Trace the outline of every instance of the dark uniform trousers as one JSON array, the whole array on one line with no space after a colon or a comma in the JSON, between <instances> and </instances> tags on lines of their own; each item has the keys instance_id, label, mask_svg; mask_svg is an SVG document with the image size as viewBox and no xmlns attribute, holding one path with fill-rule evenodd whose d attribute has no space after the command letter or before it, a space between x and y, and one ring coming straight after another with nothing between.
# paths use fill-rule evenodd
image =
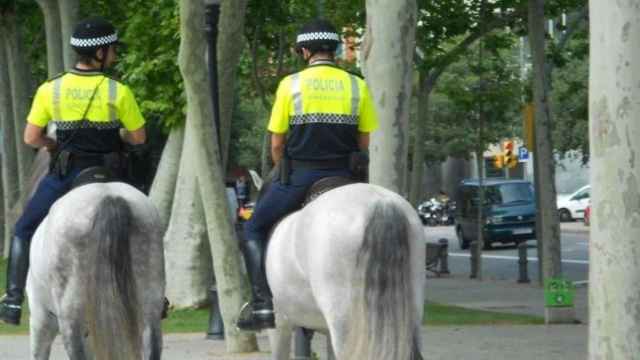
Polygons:
<instances>
[{"instance_id":1,"label":"dark uniform trousers","mask_svg":"<svg viewBox=\"0 0 640 360\"><path fill-rule=\"evenodd\" d=\"M269 290L264 267L264 256L270 230L280 219L299 208L305 199L306 193L315 182L323 178L336 176L349 177L352 173L347 169L294 169L291 173L288 185L283 185L279 180L275 180L259 200L250 219L244 224L244 239L242 244L247 271L251 279L254 307L263 304L269 304L271 300L271 295Z\"/></svg>"},{"instance_id":2,"label":"dark uniform trousers","mask_svg":"<svg viewBox=\"0 0 640 360\"><path fill-rule=\"evenodd\" d=\"M73 181L79 173L80 169L72 169L67 175L63 177L50 173L43 178L33 196L29 201L22 215L17 222L15 228L15 235L25 240L30 241L35 231L39 225L47 215L51 207L56 201L70 190Z\"/></svg>"}]
</instances>

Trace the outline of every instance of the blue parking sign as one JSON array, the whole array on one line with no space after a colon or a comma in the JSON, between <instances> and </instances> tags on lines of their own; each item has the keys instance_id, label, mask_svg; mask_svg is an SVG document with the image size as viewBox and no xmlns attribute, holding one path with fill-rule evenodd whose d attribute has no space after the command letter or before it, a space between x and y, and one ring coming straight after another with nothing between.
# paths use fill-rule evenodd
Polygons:
<instances>
[{"instance_id":1,"label":"blue parking sign","mask_svg":"<svg viewBox=\"0 0 640 360\"><path fill-rule=\"evenodd\" d=\"M529 152L527 148L523 146L520 146L518 150L518 159L521 161L528 160L529 158Z\"/></svg>"}]
</instances>

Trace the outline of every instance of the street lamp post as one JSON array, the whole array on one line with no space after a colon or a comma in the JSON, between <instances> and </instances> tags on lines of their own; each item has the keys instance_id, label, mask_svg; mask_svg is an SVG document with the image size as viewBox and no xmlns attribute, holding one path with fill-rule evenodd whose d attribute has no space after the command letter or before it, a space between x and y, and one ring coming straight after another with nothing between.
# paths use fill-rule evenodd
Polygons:
<instances>
[{"instance_id":1,"label":"street lamp post","mask_svg":"<svg viewBox=\"0 0 640 360\"><path fill-rule=\"evenodd\" d=\"M205 4L205 30L208 44L207 59L212 102L214 119L213 118L215 131L218 138L218 148L220 157L222 158L221 137L220 139L219 98L218 73L217 62L217 49L218 27L220 12L220 0L204 0Z\"/></svg>"},{"instance_id":2,"label":"street lamp post","mask_svg":"<svg viewBox=\"0 0 640 360\"><path fill-rule=\"evenodd\" d=\"M204 0L205 8L205 31L208 45L207 56L208 69L213 111L213 123L217 140L220 160L222 158L222 149L220 133L218 76L217 63L217 47L218 27L220 11L220 0ZM210 290L211 305L210 307L209 328L207 331L207 339L224 339L224 325L220 310L217 291L214 279L214 284Z\"/></svg>"}]
</instances>

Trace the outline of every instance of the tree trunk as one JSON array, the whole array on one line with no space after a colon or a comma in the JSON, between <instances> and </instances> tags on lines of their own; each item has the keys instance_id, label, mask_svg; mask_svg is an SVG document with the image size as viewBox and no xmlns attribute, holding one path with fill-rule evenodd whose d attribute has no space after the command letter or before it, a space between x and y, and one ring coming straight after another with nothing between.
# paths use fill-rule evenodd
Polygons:
<instances>
[{"instance_id":1,"label":"tree trunk","mask_svg":"<svg viewBox=\"0 0 640 360\"><path fill-rule=\"evenodd\" d=\"M423 184L425 158L425 141L428 135L427 130L429 123L429 100L432 87L428 86L427 82L420 81L417 121L415 125L415 134L413 148L412 170L411 175L409 200L414 205L418 205L418 202L423 198L425 191Z\"/></svg>"},{"instance_id":2,"label":"tree trunk","mask_svg":"<svg viewBox=\"0 0 640 360\"><path fill-rule=\"evenodd\" d=\"M640 33L636 30L639 24L640 10L635 2L625 1L608 2L602 1L590 1L590 97L589 101L590 125L591 193L592 215L590 246L589 299L589 359L635 359L640 352L640 270L638 238L640 231L640 158L640 123L636 116L640 111L640 105L636 100L640 95L640 77L636 67L640 59Z\"/></svg>"},{"instance_id":3,"label":"tree trunk","mask_svg":"<svg viewBox=\"0 0 640 360\"><path fill-rule=\"evenodd\" d=\"M6 212L4 206L0 206L0 234L5 234L6 232L7 222L5 216ZM3 241L0 241L0 254L4 253L5 243L3 238ZM4 197L4 187L1 181L0 183L0 197ZM4 161L3 160L0 154L0 161Z\"/></svg>"},{"instance_id":4,"label":"tree trunk","mask_svg":"<svg viewBox=\"0 0 640 360\"><path fill-rule=\"evenodd\" d=\"M44 18L47 47L47 63L48 75L50 78L64 71L63 47L60 12L57 0L36 0L42 10Z\"/></svg>"},{"instance_id":5,"label":"tree trunk","mask_svg":"<svg viewBox=\"0 0 640 360\"><path fill-rule=\"evenodd\" d=\"M70 69L75 65L76 59L76 55L70 44L70 40L75 26L78 20L79 8L79 0L59 0L59 9L61 24L62 48L63 52L64 64L65 69Z\"/></svg>"},{"instance_id":6,"label":"tree trunk","mask_svg":"<svg viewBox=\"0 0 640 360\"><path fill-rule=\"evenodd\" d=\"M187 102L187 132L194 131L195 164L197 168L199 189L202 196L220 303L221 312L225 324L226 346L228 352L244 352L257 350L257 345L255 335L241 332L233 325L239 314L240 308L248 298L249 288L247 280L243 272L238 243L231 221L221 165L221 155L218 150L218 136L209 121L213 116L211 95L205 62L206 44L202 24L204 24L204 3L185 0L180 0L180 27L181 39L179 55L179 66L184 79Z\"/></svg>"},{"instance_id":7,"label":"tree trunk","mask_svg":"<svg viewBox=\"0 0 640 360\"><path fill-rule=\"evenodd\" d=\"M167 288L166 295L172 304L179 308L195 307L205 304L208 298L208 290L213 283L213 276L210 247L207 242L207 237L203 207L199 192L197 188L196 172L196 165L193 160L195 150L194 135L188 128L184 137L181 159L179 166L179 176L171 175L168 170L158 175L167 177L163 180L159 176L154 183L154 191L160 191L162 185L158 182L170 183L171 178L178 183L174 183L175 191L170 192L173 196L173 204L170 218L164 239L167 282ZM166 146L177 147L179 136L174 136L173 143L168 142ZM174 130L173 134L179 134L184 131ZM164 158L166 151L163 155L163 162L169 161ZM163 207L168 206L165 199ZM164 167L170 167L165 162ZM171 190L169 184L167 191Z\"/></svg>"},{"instance_id":8,"label":"tree trunk","mask_svg":"<svg viewBox=\"0 0 640 360\"><path fill-rule=\"evenodd\" d=\"M18 181L17 158L14 131L14 126L11 94L7 91L0 91L0 126L2 134L2 159L1 168L3 195L2 199L3 221L4 226L2 246L3 250L8 249L13 225L9 215L12 208L19 196ZM10 84L7 63L7 56L5 46L0 46L0 89L10 89ZM1 37L0 39L0 45L3 44Z\"/></svg>"},{"instance_id":9,"label":"tree trunk","mask_svg":"<svg viewBox=\"0 0 640 360\"><path fill-rule=\"evenodd\" d=\"M178 176L181 162L180 161L182 155L184 135L185 131L184 127L180 127L172 130L163 150L160 162L149 195L151 199L158 209L165 230L167 229L172 213L173 202L176 197L176 183L178 180Z\"/></svg>"},{"instance_id":10,"label":"tree trunk","mask_svg":"<svg viewBox=\"0 0 640 360\"><path fill-rule=\"evenodd\" d=\"M20 192L24 191L29 175L28 173L33 159L33 150L22 141L24 129L26 124L26 119L30 105L29 100L32 94L30 72L24 49L24 44L20 29L16 21L16 17L13 11L4 12L6 48L8 57L8 68L11 88L14 127L14 134L16 141L19 186Z\"/></svg>"},{"instance_id":11,"label":"tree trunk","mask_svg":"<svg viewBox=\"0 0 640 360\"><path fill-rule=\"evenodd\" d=\"M542 260L543 280L562 277L560 232L556 201L555 176L555 165L552 146L550 102L545 85L545 51L544 0L529 0L529 31L531 51L533 63L533 89L535 108L535 148L534 157L536 176L536 197L538 241L542 242ZM547 308L545 312L546 323L566 322L574 319L567 319L565 309Z\"/></svg>"},{"instance_id":12,"label":"tree trunk","mask_svg":"<svg viewBox=\"0 0 640 360\"><path fill-rule=\"evenodd\" d=\"M220 97L219 101L220 107L220 136L222 144L223 158L223 169L225 169L229 155L229 146L232 120L234 105L234 98L235 82L237 65L244 48L244 37L245 17L247 0L224 0L221 4L220 32L218 38L218 75L220 88L219 89Z\"/></svg>"},{"instance_id":13,"label":"tree trunk","mask_svg":"<svg viewBox=\"0 0 640 360\"><path fill-rule=\"evenodd\" d=\"M413 73L413 56L415 48L416 0L400 0L394 1L366 0L367 18L367 30L364 47L364 57L367 80L375 102L380 128L372 134L370 150L371 157L370 172L370 182L404 195L406 188L406 182L408 143L408 131Z\"/></svg>"},{"instance_id":14,"label":"tree trunk","mask_svg":"<svg viewBox=\"0 0 640 360\"><path fill-rule=\"evenodd\" d=\"M443 171L442 173L443 163L436 161L434 162L427 162L423 172L423 180L425 192L423 198L418 200L421 201L437 195L439 190L442 189L442 179Z\"/></svg>"}]
</instances>

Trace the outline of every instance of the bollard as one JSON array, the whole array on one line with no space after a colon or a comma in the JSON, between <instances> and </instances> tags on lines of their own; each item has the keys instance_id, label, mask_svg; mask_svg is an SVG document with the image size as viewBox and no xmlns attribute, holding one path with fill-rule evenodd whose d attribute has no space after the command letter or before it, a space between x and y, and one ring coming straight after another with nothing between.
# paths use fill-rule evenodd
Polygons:
<instances>
[{"instance_id":1,"label":"bollard","mask_svg":"<svg viewBox=\"0 0 640 360\"><path fill-rule=\"evenodd\" d=\"M294 360L311 360L311 341L314 333L313 330L302 328L296 328L294 335Z\"/></svg>"},{"instance_id":2,"label":"bollard","mask_svg":"<svg viewBox=\"0 0 640 360\"><path fill-rule=\"evenodd\" d=\"M523 241L518 244L518 254L519 258L518 262L519 266L519 274L518 283L530 283L530 280L528 276L528 268L527 249L527 245L526 241Z\"/></svg>"},{"instance_id":3,"label":"bollard","mask_svg":"<svg viewBox=\"0 0 640 360\"><path fill-rule=\"evenodd\" d=\"M478 276L479 253L479 242L477 241L472 241L470 244L470 250L471 254L470 258L471 266L471 271L470 278L475 280Z\"/></svg>"},{"instance_id":4,"label":"bollard","mask_svg":"<svg viewBox=\"0 0 640 360\"><path fill-rule=\"evenodd\" d=\"M446 238L442 238L438 240L438 244L440 245L440 268L439 273L442 274L450 274L450 272L448 266L448 241Z\"/></svg>"},{"instance_id":5,"label":"bollard","mask_svg":"<svg viewBox=\"0 0 640 360\"><path fill-rule=\"evenodd\" d=\"M224 324L221 315L219 306L219 302L217 292L215 285L210 288L210 294L211 302L210 306L209 327L207 332L206 339L211 340L224 340Z\"/></svg>"}]
</instances>

